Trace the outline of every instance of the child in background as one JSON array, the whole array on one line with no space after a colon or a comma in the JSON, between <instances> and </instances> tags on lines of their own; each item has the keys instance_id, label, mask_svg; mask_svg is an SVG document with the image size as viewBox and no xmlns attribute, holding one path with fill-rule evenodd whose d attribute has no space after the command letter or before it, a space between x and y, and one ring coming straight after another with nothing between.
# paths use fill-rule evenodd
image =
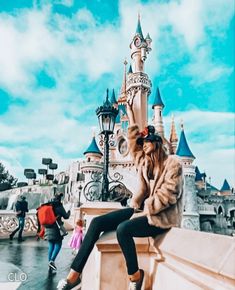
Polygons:
<instances>
[{"instance_id":1,"label":"child in background","mask_svg":"<svg viewBox=\"0 0 235 290\"><path fill-rule=\"evenodd\" d=\"M79 250L80 247L82 243L83 239L83 221L84 220L80 219L76 222L76 225L73 231L73 233L69 241L69 246L73 249L73 253L76 254L77 250Z\"/></svg>"}]
</instances>

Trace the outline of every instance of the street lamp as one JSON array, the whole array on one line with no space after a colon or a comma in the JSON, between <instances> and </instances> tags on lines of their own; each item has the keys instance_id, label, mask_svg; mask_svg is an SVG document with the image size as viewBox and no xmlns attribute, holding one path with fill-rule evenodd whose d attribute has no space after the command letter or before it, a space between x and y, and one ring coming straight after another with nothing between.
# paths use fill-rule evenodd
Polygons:
<instances>
[{"instance_id":1,"label":"street lamp","mask_svg":"<svg viewBox=\"0 0 235 290\"><path fill-rule=\"evenodd\" d=\"M108 199L109 195L109 182L108 177L109 155L109 135L112 135L113 133L116 117L118 114L118 109L114 108L109 100L109 91L107 88L107 93L105 103L104 101L103 106L98 107L96 111L98 118L100 129L100 134L104 135L104 164L103 171L102 192L102 201L106 201Z\"/></svg>"}]
</instances>

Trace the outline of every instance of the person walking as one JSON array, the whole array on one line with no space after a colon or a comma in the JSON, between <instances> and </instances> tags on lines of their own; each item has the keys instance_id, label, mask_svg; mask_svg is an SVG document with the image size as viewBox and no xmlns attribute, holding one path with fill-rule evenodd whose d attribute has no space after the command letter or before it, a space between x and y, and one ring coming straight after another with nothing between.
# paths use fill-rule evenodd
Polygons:
<instances>
[{"instance_id":1,"label":"person walking","mask_svg":"<svg viewBox=\"0 0 235 290\"><path fill-rule=\"evenodd\" d=\"M60 227L63 227L63 223L62 218L67 219L70 217L70 209L67 213L65 210L61 200L64 194L60 193L56 195L55 196L51 203L52 204L54 213L57 218L55 223L54 224L45 226L45 239L48 240L48 261L49 271L53 271L52 270L56 271L57 269L56 264L55 266L55 261L61 249L62 245L63 237L65 234L61 233Z\"/></svg>"},{"instance_id":2,"label":"person walking","mask_svg":"<svg viewBox=\"0 0 235 290\"><path fill-rule=\"evenodd\" d=\"M133 100L129 99L127 105L127 109L130 125L128 129L128 133L129 149L135 163L138 173L138 191L134 193L130 203L130 208L126 208L96 217L92 221L87 231L80 249L73 262L69 273L66 279L62 279L57 285L57 289L62 290L66 290L71 289L81 283L80 277L87 260L93 248L101 233L116 230L117 239L125 259L128 274L130 279L129 290L141 290L143 285L144 277L144 271L139 268L134 240L133 237L154 237L165 232L174 226L179 226L181 221L182 213L182 194L183 190L182 167L180 162L176 156L168 156L164 147L162 138L155 132L154 126L147 126L143 132L139 132L139 127L135 122L134 113L132 107Z\"/></svg>"},{"instance_id":3,"label":"person walking","mask_svg":"<svg viewBox=\"0 0 235 290\"><path fill-rule=\"evenodd\" d=\"M20 195L18 200L17 201L15 205L16 215L18 219L18 226L9 236L10 240L13 240L14 235L19 231L18 236L18 241L21 242L23 241L22 235L24 228L25 222L26 212L28 212L28 201L27 203L26 198L24 195Z\"/></svg>"}]
</instances>

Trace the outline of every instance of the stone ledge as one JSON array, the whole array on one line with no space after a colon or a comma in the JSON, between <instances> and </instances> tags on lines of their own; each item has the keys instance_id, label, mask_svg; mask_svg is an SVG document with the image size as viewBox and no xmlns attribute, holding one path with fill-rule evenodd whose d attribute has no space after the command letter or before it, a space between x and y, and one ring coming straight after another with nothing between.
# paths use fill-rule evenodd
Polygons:
<instances>
[{"instance_id":1,"label":"stone ledge","mask_svg":"<svg viewBox=\"0 0 235 290\"><path fill-rule=\"evenodd\" d=\"M215 290L230 290L235 289L235 241L233 237L224 236L181 229L173 228L168 233L161 235L156 239L146 238L137 238L135 239L140 265L145 271L147 280L147 289L162 289L167 290L188 289L197 290L202 289ZM119 269L122 273L123 277L126 277L125 263L121 253L121 250L116 239L116 232L103 234L96 244L96 248L101 255L101 259L105 265L102 266L101 281L101 285L104 285L99 289L108 289L108 285L114 283L111 278L103 277L107 275L111 266L114 261L118 261ZM159 259L156 253L160 253L163 258ZM102 279L107 282L102 283ZM177 288L175 283L178 283Z\"/></svg>"},{"instance_id":2,"label":"stone ledge","mask_svg":"<svg viewBox=\"0 0 235 290\"><path fill-rule=\"evenodd\" d=\"M163 253L168 254L172 256L177 257L184 261L202 268L209 271L213 273L219 274L235 281L235 263L232 261L235 261L235 238L222 235L212 234L208 233L182 229L173 228L166 234L164 238L159 243L156 239L155 244Z\"/></svg>"},{"instance_id":3,"label":"stone ledge","mask_svg":"<svg viewBox=\"0 0 235 290\"><path fill-rule=\"evenodd\" d=\"M103 252L121 252L121 250L116 238L116 234L114 231L103 234L101 237L100 237L96 244L98 251ZM149 252L150 243L148 238L134 238L135 241L137 252Z\"/></svg>"},{"instance_id":4,"label":"stone ledge","mask_svg":"<svg viewBox=\"0 0 235 290\"><path fill-rule=\"evenodd\" d=\"M98 215L102 215L110 212L116 210L121 209L123 208L119 202L87 202L81 206L80 209L81 213L83 213L87 215L95 216Z\"/></svg>"}]
</instances>

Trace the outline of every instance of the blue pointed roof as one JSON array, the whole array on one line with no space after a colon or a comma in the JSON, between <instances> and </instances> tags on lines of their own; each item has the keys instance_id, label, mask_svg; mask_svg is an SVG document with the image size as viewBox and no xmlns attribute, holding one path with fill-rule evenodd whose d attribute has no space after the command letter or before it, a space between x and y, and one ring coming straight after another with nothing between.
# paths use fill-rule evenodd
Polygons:
<instances>
[{"instance_id":1,"label":"blue pointed roof","mask_svg":"<svg viewBox=\"0 0 235 290\"><path fill-rule=\"evenodd\" d=\"M95 137L93 137L91 142L89 146L85 152L84 151L84 155L88 153L94 153L98 154L103 155L99 148L98 147L96 142Z\"/></svg>"},{"instance_id":2,"label":"blue pointed roof","mask_svg":"<svg viewBox=\"0 0 235 290\"><path fill-rule=\"evenodd\" d=\"M154 106L162 106L164 108L165 105L164 104L161 98L161 96L159 88L159 86L156 91L156 93L154 101L152 107L153 110Z\"/></svg>"},{"instance_id":3,"label":"blue pointed roof","mask_svg":"<svg viewBox=\"0 0 235 290\"><path fill-rule=\"evenodd\" d=\"M227 180L225 179L221 189L220 191L230 191L231 190L230 185L229 185Z\"/></svg>"},{"instance_id":4,"label":"blue pointed roof","mask_svg":"<svg viewBox=\"0 0 235 290\"><path fill-rule=\"evenodd\" d=\"M201 173L200 172L197 166L195 168L195 173L196 173L195 177L195 181L201 181L202 179Z\"/></svg>"},{"instance_id":5,"label":"blue pointed roof","mask_svg":"<svg viewBox=\"0 0 235 290\"><path fill-rule=\"evenodd\" d=\"M140 17L138 16L137 28L136 29L136 34L140 34L138 35L142 38L140 39L144 39L143 35L140 21Z\"/></svg>"},{"instance_id":6,"label":"blue pointed roof","mask_svg":"<svg viewBox=\"0 0 235 290\"><path fill-rule=\"evenodd\" d=\"M201 181L206 178L206 173L204 172L205 173L200 173L200 171L198 167L196 165L195 170L196 176L195 177L195 181Z\"/></svg>"},{"instance_id":7,"label":"blue pointed roof","mask_svg":"<svg viewBox=\"0 0 235 290\"><path fill-rule=\"evenodd\" d=\"M131 64L129 67L128 74L131 73L133 73Z\"/></svg>"},{"instance_id":8,"label":"blue pointed roof","mask_svg":"<svg viewBox=\"0 0 235 290\"><path fill-rule=\"evenodd\" d=\"M117 99L116 101L115 92L113 88L111 99L110 102L113 104L117 104Z\"/></svg>"},{"instance_id":9,"label":"blue pointed roof","mask_svg":"<svg viewBox=\"0 0 235 290\"><path fill-rule=\"evenodd\" d=\"M147 33L146 40L150 40L151 41L152 40L149 34L150 33Z\"/></svg>"},{"instance_id":10,"label":"blue pointed roof","mask_svg":"<svg viewBox=\"0 0 235 290\"><path fill-rule=\"evenodd\" d=\"M181 136L180 134L180 139L176 153L176 155L184 157L188 157L196 159L195 158L195 157L192 153L187 143L187 141L185 135L184 130L182 127Z\"/></svg>"}]
</instances>

